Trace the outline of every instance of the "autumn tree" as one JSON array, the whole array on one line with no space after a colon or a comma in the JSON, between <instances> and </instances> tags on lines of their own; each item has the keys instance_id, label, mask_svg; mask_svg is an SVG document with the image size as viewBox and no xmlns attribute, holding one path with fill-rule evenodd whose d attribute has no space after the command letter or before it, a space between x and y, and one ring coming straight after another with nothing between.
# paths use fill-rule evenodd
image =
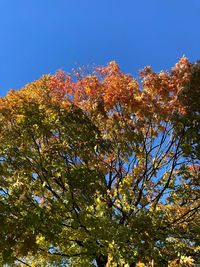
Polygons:
<instances>
[{"instance_id":1,"label":"autumn tree","mask_svg":"<svg viewBox=\"0 0 200 267\"><path fill-rule=\"evenodd\" d=\"M89 75L80 70L70 75L60 71L53 75L47 75L17 91L12 90L4 97L0 98L0 232L0 259L2 266L5 262L11 266L111 266L192 266L198 260L200 235L199 152L199 113L200 67L199 63L192 64L183 56L171 71L156 73L148 66L140 72L140 80L136 80L129 74L123 73L115 62L111 62L106 67L94 69Z\"/></svg>"}]
</instances>

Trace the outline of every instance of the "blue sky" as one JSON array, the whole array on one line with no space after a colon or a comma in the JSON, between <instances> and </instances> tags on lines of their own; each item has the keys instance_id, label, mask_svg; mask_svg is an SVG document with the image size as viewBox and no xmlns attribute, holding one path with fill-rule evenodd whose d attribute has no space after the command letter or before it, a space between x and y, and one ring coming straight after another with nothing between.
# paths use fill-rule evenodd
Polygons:
<instances>
[{"instance_id":1,"label":"blue sky","mask_svg":"<svg viewBox=\"0 0 200 267\"><path fill-rule=\"evenodd\" d=\"M74 67L90 64L104 65L111 60L116 60L125 72L130 72L136 77L137 70L151 64L156 71L170 68L184 53L192 62L200 58L200 0L83 0L0 0L0 95L4 96L10 88L18 89L27 83L39 78L42 74L52 73L61 68L67 71Z\"/></svg>"}]
</instances>

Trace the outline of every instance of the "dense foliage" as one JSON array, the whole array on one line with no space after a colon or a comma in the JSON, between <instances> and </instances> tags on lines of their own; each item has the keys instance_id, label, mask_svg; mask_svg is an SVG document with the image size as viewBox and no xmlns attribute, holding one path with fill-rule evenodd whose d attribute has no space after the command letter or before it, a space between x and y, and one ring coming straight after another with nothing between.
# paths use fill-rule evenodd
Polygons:
<instances>
[{"instance_id":1,"label":"dense foliage","mask_svg":"<svg viewBox=\"0 0 200 267\"><path fill-rule=\"evenodd\" d=\"M200 234L200 218L199 214L200 204L200 170L199 166L200 147L199 143L200 125L199 111L200 95L200 63L191 64L184 56L171 71L156 73L149 66L140 72L140 80L136 80L129 74L124 74L116 63L112 62L103 68L97 68L89 75L80 70L71 75L60 71L53 75L47 75L17 91L12 90L4 97L0 98L0 265L8 263L12 266L97 266L191 266L198 261Z\"/></svg>"}]
</instances>

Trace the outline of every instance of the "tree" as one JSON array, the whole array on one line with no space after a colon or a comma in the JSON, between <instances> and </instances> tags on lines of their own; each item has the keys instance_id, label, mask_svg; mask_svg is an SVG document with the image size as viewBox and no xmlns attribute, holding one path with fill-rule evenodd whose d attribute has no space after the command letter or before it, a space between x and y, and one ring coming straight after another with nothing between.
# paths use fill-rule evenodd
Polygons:
<instances>
[{"instance_id":1,"label":"tree","mask_svg":"<svg viewBox=\"0 0 200 267\"><path fill-rule=\"evenodd\" d=\"M193 127L192 117L199 121L199 105L196 101L199 90L200 79L194 74L200 64L190 64L184 56L170 72L155 73L149 66L141 71L141 80L137 81L129 74L124 74L115 62L111 62L105 67L95 69L90 75L77 72L72 75L60 71L53 75L47 75L17 91L12 90L4 97L0 98L0 213L1 233L0 246L1 264L7 263L13 266L133 266L192 266L198 259L200 234L199 211L200 207L199 180L199 162L197 124Z\"/></svg>"},{"instance_id":2,"label":"tree","mask_svg":"<svg viewBox=\"0 0 200 267\"><path fill-rule=\"evenodd\" d=\"M195 158L199 159L200 157L200 138L199 140L200 132L200 82L199 84L200 78L200 61L195 62L197 63L191 64L191 69L190 78L188 82L182 87L178 95L179 101L182 103L186 110L185 114L178 114L178 121L183 125L181 126L185 128L186 133L184 138L185 148L183 147L184 153L194 157Z\"/></svg>"}]
</instances>

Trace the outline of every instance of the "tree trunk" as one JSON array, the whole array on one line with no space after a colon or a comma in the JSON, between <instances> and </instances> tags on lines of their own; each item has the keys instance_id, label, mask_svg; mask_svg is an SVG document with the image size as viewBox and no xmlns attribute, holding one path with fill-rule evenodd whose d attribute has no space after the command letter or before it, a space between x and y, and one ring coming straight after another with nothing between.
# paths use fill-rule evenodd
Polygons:
<instances>
[{"instance_id":1,"label":"tree trunk","mask_svg":"<svg viewBox=\"0 0 200 267\"><path fill-rule=\"evenodd\" d=\"M101 254L101 255L96 258L97 266L100 267L106 267L107 262L108 258L108 257Z\"/></svg>"}]
</instances>

